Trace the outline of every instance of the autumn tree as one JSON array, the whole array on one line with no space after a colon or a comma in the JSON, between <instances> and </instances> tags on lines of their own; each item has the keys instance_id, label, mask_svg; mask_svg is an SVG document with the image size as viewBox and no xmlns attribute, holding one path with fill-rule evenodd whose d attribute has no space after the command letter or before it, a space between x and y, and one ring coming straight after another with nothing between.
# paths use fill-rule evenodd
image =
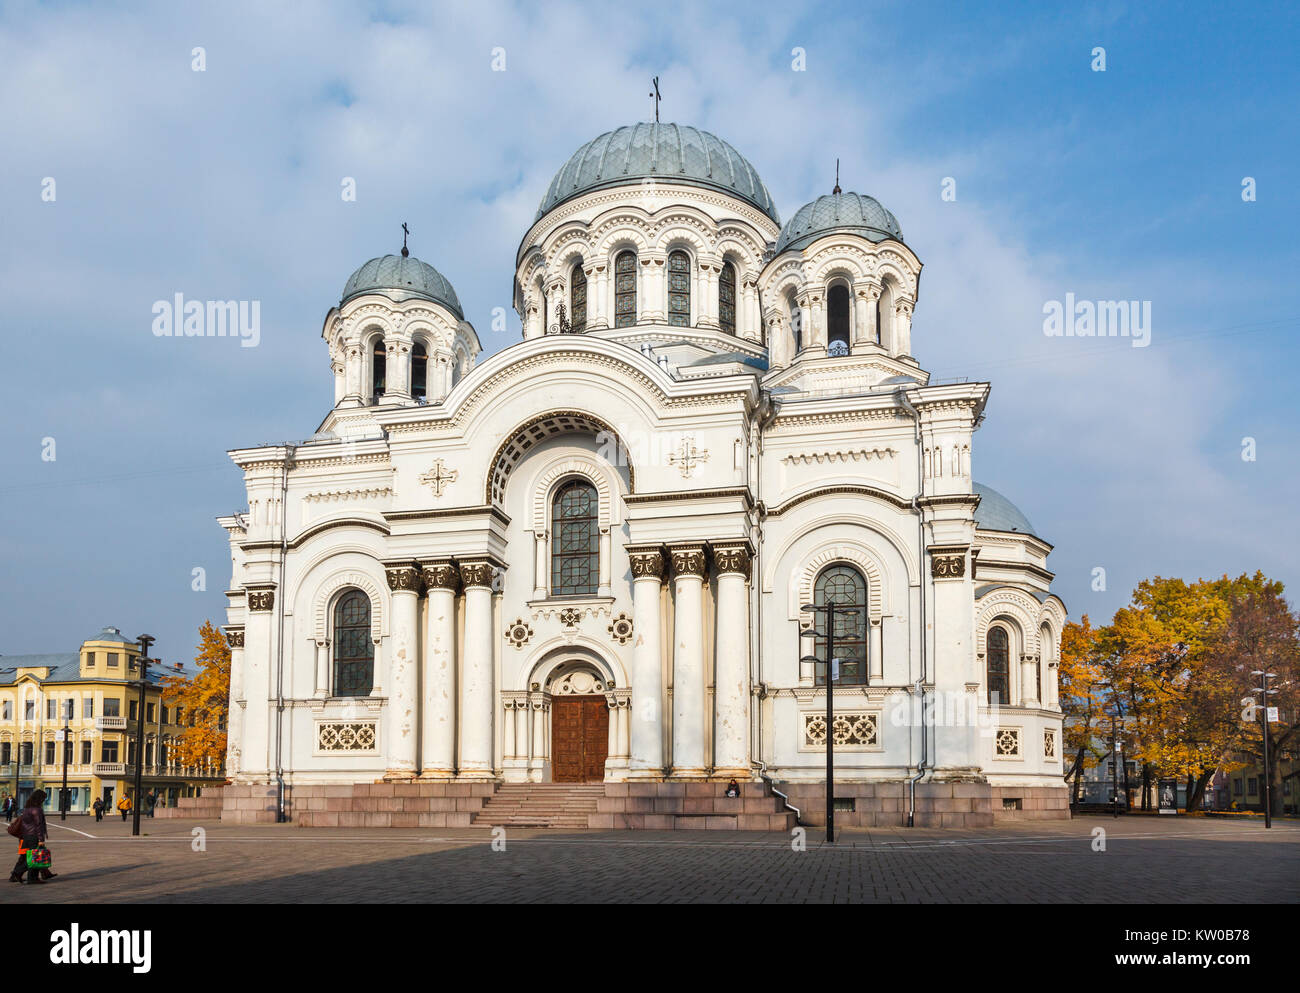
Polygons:
<instances>
[{"instance_id":1,"label":"autumn tree","mask_svg":"<svg viewBox=\"0 0 1300 993\"><path fill-rule=\"evenodd\" d=\"M209 620L200 629L200 643L195 660L198 670L193 677L171 676L162 681L164 700L169 706L180 706L184 728L175 745L177 757L183 765L223 767L226 755L231 659L230 649L224 636Z\"/></svg>"},{"instance_id":2,"label":"autumn tree","mask_svg":"<svg viewBox=\"0 0 1300 993\"><path fill-rule=\"evenodd\" d=\"M1091 626L1088 615L1084 615L1080 623L1068 622L1062 632L1058 675L1060 682L1059 696L1064 718L1064 738L1063 755L1073 754L1075 758L1062 777L1067 781L1074 778L1073 797L1078 800L1082 776L1085 769L1095 766L1100 756L1093 739L1103 714L1106 690L1101 669L1097 630Z\"/></svg>"}]
</instances>

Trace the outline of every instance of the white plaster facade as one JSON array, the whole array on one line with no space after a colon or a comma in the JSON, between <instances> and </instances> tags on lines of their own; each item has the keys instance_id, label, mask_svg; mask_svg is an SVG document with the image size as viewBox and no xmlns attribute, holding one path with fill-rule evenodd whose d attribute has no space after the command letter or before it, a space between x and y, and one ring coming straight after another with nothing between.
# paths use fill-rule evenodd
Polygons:
<instances>
[{"instance_id":1,"label":"white plaster facade","mask_svg":"<svg viewBox=\"0 0 1300 993\"><path fill-rule=\"evenodd\" d=\"M902 238L827 227L784 249L774 211L710 182L634 176L574 192L542 212L520 244L514 290L525 338L480 362L478 338L454 299L394 286L362 286L324 319L336 403L310 442L232 450L247 482L248 512L219 519L229 534L233 568L227 630L233 649L229 770L238 783L343 783L422 778L548 782L556 772L551 711L560 695L603 696L609 710L604 779L753 779L762 765L775 780L816 782L824 774L824 692L802 658L813 650L811 602L824 569L850 567L865 585L866 682L836 686L837 776L855 781L958 780L1059 787L1062 769L1056 662L1065 606L1049 592L1048 543L997 518L983 521L972 479L973 439L991 387L983 382L934 386L911 352L921 264ZM567 596L553 586L554 494L570 480L584 480L593 493L592 590ZM340 693L336 664L339 599L355 590L365 598L373 674L362 696ZM1008 705L989 707L988 636L996 628L1008 638ZM633 317L619 325L615 269L621 252L635 252ZM579 309L578 271L586 281L585 333L552 333ZM670 290L674 251L686 253L689 293ZM411 369L417 343L428 357L422 392ZM375 378L376 354L386 361L382 390Z\"/></svg>"}]
</instances>

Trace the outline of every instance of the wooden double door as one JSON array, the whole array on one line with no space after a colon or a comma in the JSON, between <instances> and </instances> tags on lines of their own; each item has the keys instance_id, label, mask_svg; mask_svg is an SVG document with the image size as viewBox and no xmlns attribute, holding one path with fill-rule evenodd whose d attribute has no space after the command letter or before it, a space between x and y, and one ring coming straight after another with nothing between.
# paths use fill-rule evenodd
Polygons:
<instances>
[{"instance_id":1,"label":"wooden double door","mask_svg":"<svg viewBox=\"0 0 1300 993\"><path fill-rule=\"evenodd\" d=\"M554 782L582 783L603 781L608 750L609 711L604 695L557 696L552 699L552 778Z\"/></svg>"}]
</instances>

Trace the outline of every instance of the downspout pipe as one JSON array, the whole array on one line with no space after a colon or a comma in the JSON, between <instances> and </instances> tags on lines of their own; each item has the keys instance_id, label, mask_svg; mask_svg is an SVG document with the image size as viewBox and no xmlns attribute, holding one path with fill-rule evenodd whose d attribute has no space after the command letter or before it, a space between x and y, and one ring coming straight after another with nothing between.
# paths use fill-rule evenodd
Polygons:
<instances>
[{"instance_id":1,"label":"downspout pipe","mask_svg":"<svg viewBox=\"0 0 1300 993\"><path fill-rule=\"evenodd\" d=\"M909 794L908 827L915 827L916 796L915 791L916 784L924 775L928 760L928 730L925 724L925 682L928 666L926 610L925 548L923 509L919 501L924 484L922 457L921 421L919 412L908 399L904 388L899 388L898 397L901 404L909 413L914 423L917 460L917 484L916 491L911 500L912 509L916 515L918 531L918 576L920 611L920 665L918 678L914 684L920 706L921 752L915 775L909 779L908 790Z\"/></svg>"},{"instance_id":2,"label":"downspout pipe","mask_svg":"<svg viewBox=\"0 0 1300 993\"><path fill-rule=\"evenodd\" d=\"M285 708L284 689L284 615L285 579L287 551L287 486L289 453L286 453L286 459L282 468L281 491L280 546L277 589L275 601L277 605L277 672L275 733L276 737L275 755L277 799L276 804L276 823L285 823L285 789L283 763L283 717Z\"/></svg>"},{"instance_id":3,"label":"downspout pipe","mask_svg":"<svg viewBox=\"0 0 1300 993\"><path fill-rule=\"evenodd\" d=\"M750 644L754 655L754 680L759 683L764 682L763 647L763 609L762 570L766 508L762 499L763 457L763 431L775 416L776 410L769 391L761 389L751 424L752 447L756 469L754 479L755 509L754 518L757 523L754 560L750 588L755 598L754 628L751 632ZM750 728L750 746L751 764L760 766L760 778L772 785L766 774L766 764L756 757L761 755L762 743L762 699L755 702ZM784 795L772 790L785 801Z\"/></svg>"}]
</instances>

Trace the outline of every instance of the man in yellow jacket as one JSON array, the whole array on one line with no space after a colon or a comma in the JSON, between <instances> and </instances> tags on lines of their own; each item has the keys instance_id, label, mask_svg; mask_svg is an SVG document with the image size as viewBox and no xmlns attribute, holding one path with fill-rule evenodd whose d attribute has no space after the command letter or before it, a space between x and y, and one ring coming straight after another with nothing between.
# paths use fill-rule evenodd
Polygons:
<instances>
[{"instance_id":1,"label":"man in yellow jacket","mask_svg":"<svg viewBox=\"0 0 1300 993\"><path fill-rule=\"evenodd\" d=\"M116 806L121 813L123 822L125 822L132 809L132 802L129 796L124 794L119 800Z\"/></svg>"}]
</instances>

